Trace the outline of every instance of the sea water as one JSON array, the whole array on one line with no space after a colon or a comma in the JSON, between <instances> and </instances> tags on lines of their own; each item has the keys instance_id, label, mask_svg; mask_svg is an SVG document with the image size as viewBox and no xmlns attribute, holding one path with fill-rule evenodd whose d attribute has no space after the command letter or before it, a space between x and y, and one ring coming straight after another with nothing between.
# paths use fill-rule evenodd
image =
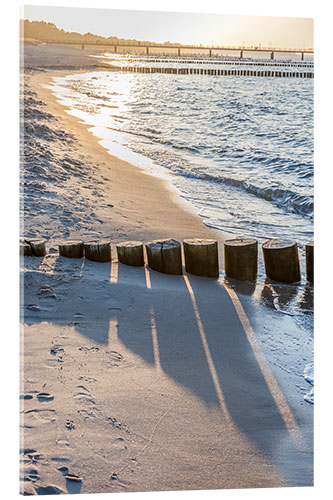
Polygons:
<instances>
[{"instance_id":1,"label":"sea water","mask_svg":"<svg viewBox=\"0 0 333 500\"><path fill-rule=\"evenodd\" d=\"M222 230L226 237L245 236L264 240L271 237L292 238L302 245L312 238L313 226L313 79L270 77L152 74L129 73L122 71L98 71L56 79L58 96L70 107L73 113L92 127L92 132L101 139L111 154L123 157L160 175L162 170L168 173L172 183L183 197L189 200L206 225Z\"/></svg>"}]
</instances>

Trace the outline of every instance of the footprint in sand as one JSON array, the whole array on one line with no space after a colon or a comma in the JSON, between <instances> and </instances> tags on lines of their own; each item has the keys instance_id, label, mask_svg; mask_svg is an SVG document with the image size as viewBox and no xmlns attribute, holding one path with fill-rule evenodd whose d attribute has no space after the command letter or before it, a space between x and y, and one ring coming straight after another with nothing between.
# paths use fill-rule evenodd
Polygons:
<instances>
[{"instance_id":1,"label":"footprint in sand","mask_svg":"<svg viewBox=\"0 0 333 500\"><path fill-rule=\"evenodd\" d=\"M87 392L88 394L89 392L89 391L85 386L81 385L77 385L76 388L78 389L82 389L82 390Z\"/></svg>"},{"instance_id":2,"label":"footprint in sand","mask_svg":"<svg viewBox=\"0 0 333 500\"><path fill-rule=\"evenodd\" d=\"M114 428L129 434L130 432L126 424L124 424L118 421L116 417L107 417L107 420L110 425Z\"/></svg>"},{"instance_id":3,"label":"footprint in sand","mask_svg":"<svg viewBox=\"0 0 333 500\"><path fill-rule=\"evenodd\" d=\"M33 395L29 394L21 394L20 397L21 400L31 400L33 397Z\"/></svg>"},{"instance_id":4,"label":"footprint in sand","mask_svg":"<svg viewBox=\"0 0 333 500\"><path fill-rule=\"evenodd\" d=\"M68 430L72 430L76 428L75 427L74 421L67 419L65 425L65 426Z\"/></svg>"},{"instance_id":5,"label":"footprint in sand","mask_svg":"<svg viewBox=\"0 0 333 500\"><path fill-rule=\"evenodd\" d=\"M40 312L41 310L41 309L38 305L34 304L29 304L25 307L28 309L35 312Z\"/></svg>"},{"instance_id":6,"label":"footprint in sand","mask_svg":"<svg viewBox=\"0 0 333 500\"><path fill-rule=\"evenodd\" d=\"M74 394L74 398L78 401L84 402L91 403L95 405L96 403L92 397L92 396L89 391L85 386L81 385L77 385L76 388L79 391Z\"/></svg>"},{"instance_id":7,"label":"footprint in sand","mask_svg":"<svg viewBox=\"0 0 333 500\"><path fill-rule=\"evenodd\" d=\"M80 349L78 350L83 351L89 351L96 352L100 350L100 348L96 346L89 347L85 346L82 346L78 348Z\"/></svg>"},{"instance_id":8,"label":"footprint in sand","mask_svg":"<svg viewBox=\"0 0 333 500\"><path fill-rule=\"evenodd\" d=\"M88 383L92 383L97 381L96 379L92 377L81 376L77 378L79 379L77 380L81 380L84 381Z\"/></svg>"},{"instance_id":9,"label":"footprint in sand","mask_svg":"<svg viewBox=\"0 0 333 500\"><path fill-rule=\"evenodd\" d=\"M42 295L45 298L51 298L55 299L56 298L56 294L54 293L53 289L50 285L46 284L42 286L41 286L38 292L37 293L38 295Z\"/></svg>"},{"instance_id":10,"label":"footprint in sand","mask_svg":"<svg viewBox=\"0 0 333 500\"><path fill-rule=\"evenodd\" d=\"M66 431L66 426L58 422L58 435L56 440L56 444L62 446L69 446L70 444L67 438Z\"/></svg>"},{"instance_id":11,"label":"footprint in sand","mask_svg":"<svg viewBox=\"0 0 333 500\"><path fill-rule=\"evenodd\" d=\"M80 409L76 412L81 416L82 416L85 422L89 420L96 421L96 420L98 417L97 413L93 410L88 410Z\"/></svg>"},{"instance_id":12,"label":"footprint in sand","mask_svg":"<svg viewBox=\"0 0 333 500\"><path fill-rule=\"evenodd\" d=\"M82 477L81 479L78 475L74 474L67 474L65 477L66 480L68 480L76 482L82 482Z\"/></svg>"},{"instance_id":13,"label":"footprint in sand","mask_svg":"<svg viewBox=\"0 0 333 500\"><path fill-rule=\"evenodd\" d=\"M123 356L119 353L115 351L106 351L106 353L108 356L108 361L107 365L112 367L115 366L119 366L123 359Z\"/></svg>"},{"instance_id":14,"label":"footprint in sand","mask_svg":"<svg viewBox=\"0 0 333 500\"><path fill-rule=\"evenodd\" d=\"M125 440L122 438L118 438L113 441L113 447L119 451L123 450L127 450L127 445L126 447Z\"/></svg>"},{"instance_id":15,"label":"footprint in sand","mask_svg":"<svg viewBox=\"0 0 333 500\"><path fill-rule=\"evenodd\" d=\"M61 472L62 472L63 475L65 475L69 472L69 468L66 466L62 466L57 469Z\"/></svg>"},{"instance_id":16,"label":"footprint in sand","mask_svg":"<svg viewBox=\"0 0 333 500\"><path fill-rule=\"evenodd\" d=\"M64 353L64 350L61 345L54 345L50 350L50 354L54 355L54 356L58 354L61 355Z\"/></svg>"},{"instance_id":17,"label":"footprint in sand","mask_svg":"<svg viewBox=\"0 0 333 500\"><path fill-rule=\"evenodd\" d=\"M43 402L48 402L53 400L54 398L55 397L51 394L45 392L41 392L36 395L38 401Z\"/></svg>"},{"instance_id":18,"label":"footprint in sand","mask_svg":"<svg viewBox=\"0 0 333 500\"><path fill-rule=\"evenodd\" d=\"M37 469L30 468L23 471L23 475L21 478L22 480L26 482L26 481L35 482L40 479Z\"/></svg>"},{"instance_id":19,"label":"footprint in sand","mask_svg":"<svg viewBox=\"0 0 333 500\"><path fill-rule=\"evenodd\" d=\"M84 386L80 385L75 388L79 389L80 390L76 393L74 395L75 400L79 402L90 403L95 405L96 403L89 392Z\"/></svg>"},{"instance_id":20,"label":"footprint in sand","mask_svg":"<svg viewBox=\"0 0 333 500\"><path fill-rule=\"evenodd\" d=\"M119 475L115 472L111 474L110 479L112 481L117 481L117 485L124 489L125 489L131 484L128 481L120 480Z\"/></svg>"},{"instance_id":21,"label":"footprint in sand","mask_svg":"<svg viewBox=\"0 0 333 500\"><path fill-rule=\"evenodd\" d=\"M27 410L23 412L24 414L24 424L27 425L32 425L37 422L34 420L36 420L42 423L49 423L55 420L56 418L56 411L53 409L30 409L32 410Z\"/></svg>"},{"instance_id":22,"label":"footprint in sand","mask_svg":"<svg viewBox=\"0 0 333 500\"><path fill-rule=\"evenodd\" d=\"M51 358L45 360L44 366L48 368L53 368L58 366L59 368L59 364L63 363L64 362L62 358L60 357L58 358L53 359Z\"/></svg>"},{"instance_id":23,"label":"footprint in sand","mask_svg":"<svg viewBox=\"0 0 333 500\"><path fill-rule=\"evenodd\" d=\"M56 344L51 347L50 352L51 355L55 357L49 358L45 360L44 366L48 368L52 368L61 366L59 364L63 363L64 362L63 357L65 353L65 352L62 346Z\"/></svg>"},{"instance_id":24,"label":"footprint in sand","mask_svg":"<svg viewBox=\"0 0 333 500\"><path fill-rule=\"evenodd\" d=\"M70 445L67 439L68 438L58 438L56 442L57 445L62 446L68 446Z\"/></svg>"},{"instance_id":25,"label":"footprint in sand","mask_svg":"<svg viewBox=\"0 0 333 500\"><path fill-rule=\"evenodd\" d=\"M82 482L82 478L79 475L72 473L69 472L69 468L65 466L63 466L58 469L60 471L61 471L66 480L77 482Z\"/></svg>"},{"instance_id":26,"label":"footprint in sand","mask_svg":"<svg viewBox=\"0 0 333 500\"><path fill-rule=\"evenodd\" d=\"M21 492L21 494L24 496L34 496L35 494L35 490L25 488L25 490L24 488Z\"/></svg>"},{"instance_id":27,"label":"footprint in sand","mask_svg":"<svg viewBox=\"0 0 333 500\"><path fill-rule=\"evenodd\" d=\"M38 450L32 449L27 448L20 451L21 455L23 455L20 460L25 464L28 465L34 465L40 463L47 463L44 456L40 453L36 451Z\"/></svg>"}]
</instances>

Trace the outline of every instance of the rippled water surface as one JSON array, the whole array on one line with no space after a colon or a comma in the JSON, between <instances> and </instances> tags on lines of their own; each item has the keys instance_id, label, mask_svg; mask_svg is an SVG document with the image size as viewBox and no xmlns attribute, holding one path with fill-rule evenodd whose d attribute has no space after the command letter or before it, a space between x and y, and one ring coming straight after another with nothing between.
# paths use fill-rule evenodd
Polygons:
<instances>
[{"instance_id":1,"label":"rippled water surface","mask_svg":"<svg viewBox=\"0 0 333 500\"><path fill-rule=\"evenodd\" d=\"M228 236L253 236L262 240L268 237L291 237L301 244L312 238L313 194L313 79L259 77L128 73L121 71L98 71L55 79L55 90L64 103L70 106L71 112L93 127L92 131L112 153L146 168L157 175L168 173L172 183L204 219L206 224L220 229Z\"/></svg>"}]
</instances>

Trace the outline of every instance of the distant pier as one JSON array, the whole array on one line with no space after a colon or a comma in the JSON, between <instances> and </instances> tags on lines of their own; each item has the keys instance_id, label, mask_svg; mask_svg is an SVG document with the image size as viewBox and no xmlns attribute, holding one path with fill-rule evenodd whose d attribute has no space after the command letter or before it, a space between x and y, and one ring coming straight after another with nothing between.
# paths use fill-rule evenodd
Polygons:
<instances>
[{"instance_id":1,"label":"distant pier","mask_svg":"<svg viewBox=\"0 0 333 500\"><path fill-rule=\"evenodd\" d=\"M90 41L81 36L81 38L66 40L56 40L46 39L41 41L45 43L56 44L75 45L79 46L83 49L88 46L91 47L108 47L112 48L114 53L128 53L130 49L136 49L142 51L143 55L152 55L156 49L172 52L180 56L186 51L192 51L192 53L200 53L205 52L204 56L212 57L220 52L233 52L238 53L241 60L246 52L255 53L264 53L268 54L271 60L274 60L276 54L299 54L302 62L306 55L313 55L315 51L311 48L304 49L294 48L280 48L253 46L249 47L239 46L221 46L185 45L149 44L142 42L122 42L118 43L107 41Z\"/></svg>"}]
</instances>

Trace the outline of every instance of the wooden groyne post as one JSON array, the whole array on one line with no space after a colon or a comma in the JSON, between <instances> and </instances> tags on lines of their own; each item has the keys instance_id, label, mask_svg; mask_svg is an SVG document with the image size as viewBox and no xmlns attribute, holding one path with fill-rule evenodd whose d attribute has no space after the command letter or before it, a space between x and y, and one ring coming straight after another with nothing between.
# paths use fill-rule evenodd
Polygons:
<instances>
[{"instance_id":1,"label":"wooden groyne post","mask_svg":"<svg viewBox=\"0 0 333 500\"><path fill-rule=\"evenodd\" d=\"M46 255L46 240L42 239L32 238L34 239L26 239L25 242L26 243L31 247L31 255L41 257Z\"/></svg>"},{"instance_id":2,"label":"wooden groyne post","mask_svg":"<svg viewBox=\"0 0 333 500\"><path fill-rule=\"evenodd\" d=\"M85 256L88 260L100 262L111 262L111 246L110 241L106 240L94 240L84 243L84 248Z\"/></svg>"},{"instance_id":3,"label":"wooden groyne post","mask_svg":"<svg viewBox=\"0 0 333 500\"><path fill-rule=\"evenodd\" d=\"M178 275L182 274L181 247L180 242L172 239L166 239L162 240L155 240L146 244L146 248L148 265L153 270L168 274Z\"/></svg>"},{"instance_id":4,"label":"wooden groyne post","mask_svg":"<svg viewBox=\"0 0 333 500\"><path fill-rule=\"evenodd\" d=\"M20 241L20 255L23 256L31 256L32 254L31 246L26 242L24 241Z\"/></svg>"},{"instance_id":5,"label":"wooden groyne post","mask_svg":"<svg viewBox=\"0 0 333 500\"><path fill-rule=\"evenodd\" d=\"M270 239L262 245L266 273L267 277L276 282L291 283L299 282L301 279L298 251L297 243L293 241L280 239Z\"/></svg>"},{"instance_id":6,"label":"wooden groyne post","mask_svg":"<svg viewBox=\"0 0 333 500\"><path fill-rule=\"evenodd\" d=\"M185 239L183 243L185 259L185 267L187 272L199 276L217 278L219 275L218 250L218 245L216 240L206 239L199 239L196 238L192 239Z\"/></svg>"},{"instance_id":7,"label":"wooden groyne post","mask_svg":"<svg viewBox=\"0 0 333 500\"><path fill-rule=\"evenodd\" d=\"M144 266L143 243L139 241L128 241L126 242L120 243L116 245L118 260L122 263L131 266Z\"/></svg>"},{"instance_id":8,"label":"wooden groyne post","mask_svg":"<svg viewBox=\"0 0 333 500\"><path fill-rule=\"evenodd\" d=\"M83 258L84 254L84 246L83 241L73 240L68 240L70 241L62 242L59 246L59 255L69 258Z\"/></svg>"},{"instance_id":9,"label":"wooden groyne post","mask_svg":"<svg viewBox=\"0 0 333 500\"><path fill-rule=\"evenodd\" d=\"M224 251L225 273L230 278L242 281L255 281L257 278L258 256L258 240L251 238L235 238L237 239L226 240L224 243Z\"/></svg>"}]
</instances>

